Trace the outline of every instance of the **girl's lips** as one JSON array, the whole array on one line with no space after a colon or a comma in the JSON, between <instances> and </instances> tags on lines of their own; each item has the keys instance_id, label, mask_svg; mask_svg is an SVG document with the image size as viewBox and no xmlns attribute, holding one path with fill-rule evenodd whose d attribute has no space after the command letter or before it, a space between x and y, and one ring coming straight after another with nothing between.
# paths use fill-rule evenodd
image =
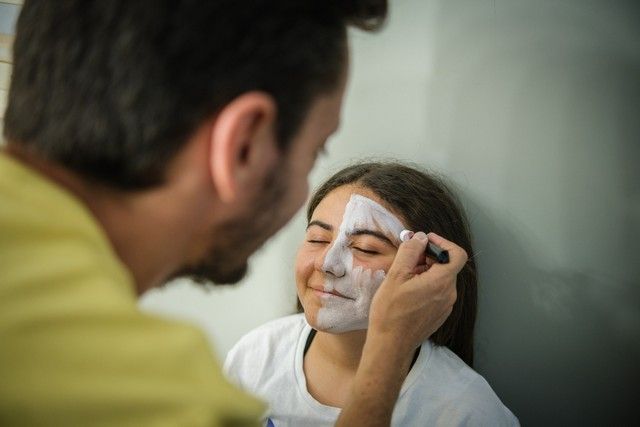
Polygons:
<instances>
[{"instance_id":1,"label":"girl's lips","mask_svg":"<svg viewBox=\"0 0 640 427\"><path fill-rule=\"evenodd\" d=\"M345 299L353 300L353 298L350 298L334 290L327 292L321 289L313 288L311 288L315 294L321 297L327 298L330 297L337 297Z\"/></svg>"}]
</instances>

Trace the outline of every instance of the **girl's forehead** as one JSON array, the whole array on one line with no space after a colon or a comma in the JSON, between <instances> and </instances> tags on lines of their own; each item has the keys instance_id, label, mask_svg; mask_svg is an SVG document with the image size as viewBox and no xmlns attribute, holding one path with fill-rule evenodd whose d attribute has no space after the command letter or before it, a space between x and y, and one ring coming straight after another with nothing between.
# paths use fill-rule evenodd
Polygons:
<instances>
[{"instance_id":1,"label":"girl's forehead","mask_svg":"<svg viewBox=\"0 0 640 427\"><path fill-rule=\"evenodd\" d=\"M368 189L353 185L345 185L336 188L331 191L319 202L314 211L312 217L316 217L318 215L325 215L342 216L347 206L353 195L359 195L367 198L374 202L379 204L381 201L377 195Z\"/></svg>"},{"instance_id":2,"label":"girl's forehead","mask_svg":"<svg viewBox=\"0 0 640 427\"><path fill-rule=\"evenodd\" d=\"M337 188L328 193L320 202L313 212L312 219L322 219L329 221L340 223L344 221L352 222L366 218L388 218L394 229L397 228L397 224L402 225L403 219L389 209L386 203L377 196L372 190L358 186L352 185L346 185ZM377 225L382 226L389 223L385 221L379 224L376 220Z\"/></svg>"}]
</instances>

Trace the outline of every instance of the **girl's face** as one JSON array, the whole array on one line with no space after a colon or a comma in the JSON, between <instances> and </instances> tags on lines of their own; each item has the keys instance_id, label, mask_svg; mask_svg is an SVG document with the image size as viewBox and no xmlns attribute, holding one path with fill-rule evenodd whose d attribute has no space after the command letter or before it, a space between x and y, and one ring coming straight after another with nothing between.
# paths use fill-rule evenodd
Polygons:
<instances>
[{"instance_id":1,"label":"girl's face","mask_svg":"<svg viewBox=\"0 0 640 427\"><path fill-rule=\"evenodd\" d=\"M371 301L392 263L400 243L399 233L405 228L401 219L383 206L383 202L370 190L352 185L345 185L330 192L317 206L308 225L305 239L298 253L296 263L296 279L298 296L304 308L306 317L310 325L319 330L335 333L366 329Z\"/></svg>"}]
</instances>

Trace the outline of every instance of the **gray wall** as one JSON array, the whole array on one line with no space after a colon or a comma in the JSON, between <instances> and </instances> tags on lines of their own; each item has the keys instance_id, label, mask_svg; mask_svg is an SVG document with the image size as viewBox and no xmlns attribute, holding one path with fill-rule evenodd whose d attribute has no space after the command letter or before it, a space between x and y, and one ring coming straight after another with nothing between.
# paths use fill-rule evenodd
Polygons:
<instances>
[{"instance_id":1,"label":"gray wall","mask_svg":"<svg viewBox=\"0 0 640 427\"><path fill-rule=\"evenodd\" d=\"M475 233L481 274L480 305L477 339L478 368L526 425L616 425L633 419L631 409L640 396L636 388L640 350L639 228L640 224L640 24L640 8L619 2L577 1L441 2L431 22L433 38L425 42L433 48L434 71L425 97L430 101L426 119L432 128L428 138L450 149L447 169L464 176L463 187ZM429 165L427 153L420 158Z\"/></svg>"}]
</instances>

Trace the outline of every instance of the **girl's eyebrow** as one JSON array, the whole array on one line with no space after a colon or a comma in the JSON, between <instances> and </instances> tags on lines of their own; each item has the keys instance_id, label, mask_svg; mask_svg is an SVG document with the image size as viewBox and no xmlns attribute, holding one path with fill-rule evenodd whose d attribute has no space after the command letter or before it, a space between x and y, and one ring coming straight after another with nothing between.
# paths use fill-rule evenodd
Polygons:
<instances>
[{"instance_id":1,"label":"girl's eyebrow","mask_svg":"<svg viewBox=\"0 0 640 427\"><path fill-rule=\"evenodd\" d=\"M331 225L321 221L317 220L311 220L313 221L309 222L306 228L307 230L312 226L318 226L328 231L332 231L333 229L333 227Z\"/></svg>"},{"instance_id":2,"label":"girl's eyebrow","mask_svg":"<svg viewBox=\"0 0 640 427\"><path fill-rule=\"evenodd\" d=\"M396 247L390 239L382 233L378 231L374 230L366 229L354 229L353 231L348 234L351 236L366 235L370 235L376 237L381 240L382 240L392 246Z\"/></svg>"},{"instance_id":3,"label":"girl's eyebrow","mask_svg":"<svg viewBox=\"0 0 640 427\"><path fill-rule=\"evenodd\" d=\"M392 242L386 235L379 231L375 230L361 228L359 229L355 229L347 234L350 236L369 235L377 238L390 245L397 248L397 245ZM329 224L319 220L313 220L308 223L306 230L313 226L317 226L328 231L333 231L333 226Z\"/></svg>"}]
</instances>

